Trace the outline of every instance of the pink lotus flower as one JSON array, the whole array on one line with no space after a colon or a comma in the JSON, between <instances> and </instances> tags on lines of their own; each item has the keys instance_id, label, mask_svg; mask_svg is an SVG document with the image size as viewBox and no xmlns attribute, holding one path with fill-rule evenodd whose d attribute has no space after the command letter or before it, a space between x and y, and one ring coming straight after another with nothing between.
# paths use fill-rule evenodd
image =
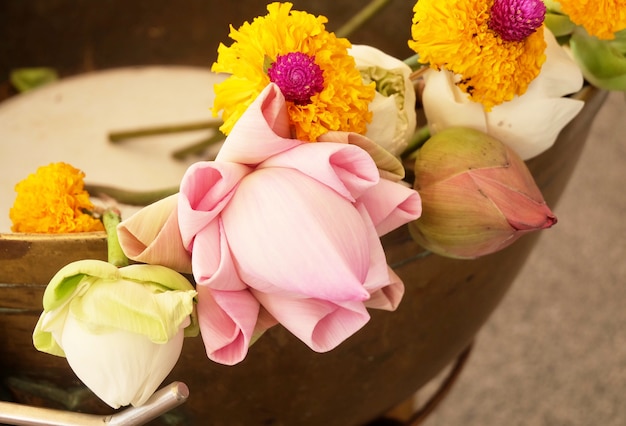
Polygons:
<instances>
[{"instance_id":1,"label":"pink lotus flower","mask_svg":"<svg viewBox=\"0 0 626 426\"><path fill-rule=\"evenodd\" d=\"M149 232L155 239L141 242L151 254L149 262L173 261L166 251L153 246L167 244L169 232L181 241L186 252L191 254L191 265L198 293L198 311L201 333L209 358L228 365L242 361L255 337L277 321L315 351L322 352L332 349L358 330L370 319L366 307L394 310L403 295L404 285L387 265L379 236L420 216L422 206L417 192L399 183L382 178L372 157L359 147L346 142L359 135L332 133L337 142L306 143L291 138L284 98L277 86L270 84L236 123L215 161L196 163L188 169L181 183L177 211L178 229L164 226L159 232ZM142 221L134 220L120 226L120 238L123 248L126 241L134 241ZM160 223L173 223L163 218Z\"/></svg>"}]
</instances>

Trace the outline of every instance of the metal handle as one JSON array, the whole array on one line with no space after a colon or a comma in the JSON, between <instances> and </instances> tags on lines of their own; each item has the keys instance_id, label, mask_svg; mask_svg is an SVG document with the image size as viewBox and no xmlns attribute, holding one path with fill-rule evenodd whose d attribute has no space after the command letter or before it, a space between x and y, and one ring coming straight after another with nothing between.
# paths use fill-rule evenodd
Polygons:
<instances>
[{"instance_id":1,"label":"metal handle","mask_svg":"<svg viewBox=\"0 0 626 426\"><path fill-rule=\"evenodd\" d=\"M30 406L8 402L0 402L0 422L10 425L16 425L35 426L39 425L54 426L137 426L142 425L168 411L180 405L186 401L189 395L189 388L183 382L173 382L172 384L159 390L152 395L144 405L136 407L131 407L113 415L94 415Z\"/></svg>"}]
</instances>

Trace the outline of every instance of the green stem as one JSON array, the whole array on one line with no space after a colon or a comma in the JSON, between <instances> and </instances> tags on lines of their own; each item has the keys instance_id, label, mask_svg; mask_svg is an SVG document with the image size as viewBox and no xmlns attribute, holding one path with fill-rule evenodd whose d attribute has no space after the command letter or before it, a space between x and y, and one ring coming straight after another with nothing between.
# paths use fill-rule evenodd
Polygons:
<instances>
[{"instance_id":1,"label":"green stem","mask_svg":"<svg viewBox=\"0 0 626 426\"><path fill-rule=\"evenodd\" d=\"M109 133L109 140L113 143L118 143L127 139L143 137L157 135L177 133L199 130L217 128L223 123L217 119L212 121L202 122L173 125L168 125L151 127L122 131L113 132Z\"/></svg>"},{"instance_id":2,"label":"green stem","mask_svg":"<svg viewBox=\"0 0 626 426\"><path fill-rule=\"evenodd\" d=\"M415 55L409 57L404 60L403 62L407 65L414 71L424 65L419 63L419 54L415 54Z\"/></svg>"},{"instance_id":3,"label":"green stem","mask_svg":"<svg viewBox=\"0 0 626 426\"><path fill-rule=\"evenodd\" d=\"M121 221L120 213L115 209L106 209L103 214L102 219L107 236L108 256L108 262L118 267L122 267L128 265L129 261L123 251L119 242L117 231L117 226Z\"/></svg>"},{"instance_id":4,"label":"green stem","mask_svg":"<svg viewBox=\"0 0 626 426\"><path fill-rule=\"evenodd\" d=\"M430 137L430 132L427 126L422 126L414 133L412 137L407 146L407 147L401 155L402 158L406 158L416 152Z\"/></svg>"},{"instance_id":5,"label":"green stem","mask_svg":"<svg viewBox=\"0 0 626 426\"><path fill-rule=\"evenodd\" d=\"M335 32L337 37L345 38L350 36L355 31L376 15L381 10L391 2L391 0L372 0L369 4L362 9Z\"/></svg>"},{"instance_id":6,"label":"green stem","mask_svg":"<svg viewBox=\"0 0 626 426\"><path fill-rule=\"evenodd\" d=\"M104 196L111 198L122 204L137 206L144 206L160 200L179 191L179 187L166 188L166 189L143 191L132 191L114 187L103 185L85 184L85 188L90 195L96 197L105 195Z\"/></svg>"},{"instance_id":7,"label":"green stem","mask_svg":"<svg viewBox=\"0 0 626 426\"><path fill-rule=\"evenodd\" d=\"M191 145L187 147L174 151L172 154L173 157L180 160L186 158L187 156L200 153L210 146L223 140L224 140L224 135L220 132L215 132L214 134Z\"/></svg>"}]
</instances>

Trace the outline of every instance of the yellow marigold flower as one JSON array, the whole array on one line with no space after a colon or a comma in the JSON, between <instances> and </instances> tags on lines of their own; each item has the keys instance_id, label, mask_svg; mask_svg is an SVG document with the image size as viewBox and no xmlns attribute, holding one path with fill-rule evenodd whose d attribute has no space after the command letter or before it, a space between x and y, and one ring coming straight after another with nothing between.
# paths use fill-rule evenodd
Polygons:
<instances>
[{"instance_id":1,"label":"yellow marigold flower","mask_svg":"<svg viewBox=\"0 0 626 426\"><path fill-rule=\"evenodd\" d=\"M230 28L230 37L235 41L228 47L220 43L217 60L212 67L212 71L232 74L226 80L215 85L214 115L223 110L222 116L224 123L220 129L227 135L243 112L270 82L276 83L287 100L288 113L298 140L315 141L318 136L331 130L350 131L364 134L371 117L368 107L375 94L375 83L364 85L354 60L346 51L351 45L347 39L339 38L325 30L326 17L312 15L305 12L291 10L292 3L276 3L267 5L268 15L254 19L251 23L246 22L238 29Z\"/></svg>"},{"instance_id":2,"label":"yellow marigold flower","mask_svg":"<svg viewBox=\"0 0 626 426\"><path fill-rule=\"evenodd\" d=\"M10 216L13 232L50 233L66 233L100 231L104 229L101 221L95 218L86 212L94 209L88 194L84 189L84 173L68 164L61 162L39 167L35 173L30 175L15 186L17 196L13 206L10 210Z\"/></svg>"},{"instance_id":3,"label":"yellow marigold flower","mask_svg":"<svg viewBox=\"0 0 626 426\"><path fill-rule=\"evenodd\" d=\"M529 83L538 75L545 60L546 45L543 35L543 21L546 9L541 0L420 0L415 4L411 39L408 45L418 53L420 62L430 64L431 68L448 70L460 76L457 84L473 101L481 103L488 112L493 107L524 93Z\"/></svg>"},{"instance_id":4,"label":"yellow marigold flower","mask_svg":"<svg viewBox=\"0 0 626 426\"><path fill-rule=\"evenodd\" d=\"M584 27L588 33L601 39L610 40L615 38L615 33L626 28L626 3L622 0L559 0L563 12L575 23Z\"/></svg>"}]
</instances>

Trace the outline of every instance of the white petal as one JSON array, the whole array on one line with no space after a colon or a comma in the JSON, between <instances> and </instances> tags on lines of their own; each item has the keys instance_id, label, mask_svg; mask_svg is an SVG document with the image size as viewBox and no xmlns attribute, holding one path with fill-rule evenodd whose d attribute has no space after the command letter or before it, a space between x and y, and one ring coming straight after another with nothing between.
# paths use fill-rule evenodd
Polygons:
<instances>
[{"instance_id":1,"label":"white petal","mask_svg":"<svg viewBox=\"0 0 626 426\"><path fill-rule=\"evenodd\" d=\"M407 74L410 74L410 67L400 60L383 52L378 49L368 45L360 45L354 44L348 51L350 55L354 57L357 67L365 67L374 66L394 71L398 71L408 69Z\"/></svg>"},{"instance_id":2,"label":"white petal","mask_svg":"<svg viewBox=\"0 0 626 426\"><path fill-rule=\"evenodd\" d=\"M403 78L403 89L399 88L399 92L382 94L377 92L375 99L370 105L370 109L373 113L373 120L368 127L366 136L379 144L394 155L399 155L406 147L415 130L416 124L416 113L415 109L416 97L412 82L410 78L411 70L409 66L402 61L374 47L365 45L353 45L349 50L349 54L354 57L357 67L372 80L377 81L385 75L389 74ZM385 99L384 103L380 102Z\"/></svg>"},{"instance_id":3,"label":"white petal","mask_svg":"<svg viewBox=\"0 0 626 426\"><path fill-rule=\"evenodd\" d=\"M558 98L579 91L582 87L584 79L581 70L575 62L567 53L561 45L559 45L554 36L547 28L544 28L544 38L547 44L546 53L546 60L538 77L532 81L523 97L527 98L536 97L545 97Z\"/></svg>"},{"instance_id":4,"label":"white petal","mask_svg":"<svg viewBox=\"0 0 626 426\"><path fill-rule=\"evenodd\" d=\"M397 110L395 100L391 97L384 96L376 92L374 99L368 107L373 114L372 122L367 127L366 136L375 142L380 143L380 141L391 141L394 139L395 129L399 120L396 112ZM392 152L395 148L392 146L390 147L385 147L388 151Z\"/></svg>"},{"instance_id":5,"label":"white petal","mask_svg":"<svg viewBox=\"0 0 626 426\"><path fill-rule=\"evenodd\" d=\"M68 362L75 373L96 395L113 408L117 408L130 404L137 406L143 404L154 392L176 364L182 350L183 329L166 344L155 344L144 336L126 332L117 332L102 334L93 334L69 315L66 321L61 341L61 345L65 351Z\"/></svg>"},{"instance_id":6,"label":"white petal","mask_svg":"<svg viewBox=\"0 0 626 426\"><path fill-rule=\"evenodd\" d=\"M519 102L515 99L509 103L494 107L488 117L488 134L502 141L511 148L524 160L531 158L543 152L552 146L562 128L578 114L584 105L583 101L566 98L545 98L530 102Z\"/></svg>"},{"instance_id":7,"label":"white petal","mask_svg":"<svg viewBox=\"0 0 626 426\"><path fill-rule=\"evenodd\" d=\"M454 83L454 74L447 71L428 70L424 74L425 87L422 96L422 101L430 130L433 134L449 127L460 126L470 127L486 132L487 128L484 110L481 104L470 101L466 94L461 91Z\"/></svg>"},{"instance_id":8,"label":"white petal","mask_svg":"<svg viewBox=\"0 0 626 426\"><path fill-rule=\"evenodd\" d=\"M486 114L481 104L473 102L454 83L454 75L447 71L428 70L424 75L425 86L422 98L431 133L436 133L446 128L458 126L470 127L487 133L507 144L523 159L530 159L551 147L563 127L577 115L584 104L580 101L561 97L577 91L582 87L583 79L579 68L558 43L547 28L544 33L547 44L546 60L538 77L530 83L526 93L509 101L494 107Z\"/></svg>"}]
</instances>

